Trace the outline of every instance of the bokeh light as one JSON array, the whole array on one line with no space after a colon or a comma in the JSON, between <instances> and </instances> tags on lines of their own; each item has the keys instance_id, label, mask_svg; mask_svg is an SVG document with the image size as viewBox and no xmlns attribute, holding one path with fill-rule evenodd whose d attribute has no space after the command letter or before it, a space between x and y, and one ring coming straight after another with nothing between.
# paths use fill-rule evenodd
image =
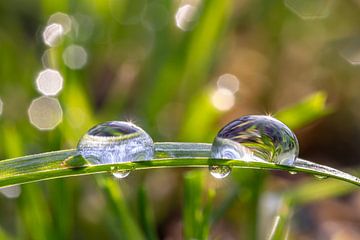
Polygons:
<instances>
[{"instance_id":1,"label":"bokeh light","mask_svg":"<svg viewBox=\"0 0 360 240\"><path fill-rule=\"evenodd\" d=\"M80 69L84 67L86 65L88 57L86 50L82 47L78 45L70 45L64 51L62 56L65 64L71 69Z\"/></svg>"},{"instance_id":2,"label":"bokeh light","mask_svg":"<svg viewBox=\"0 0 360 240\"><path fill-rule=\"evenodd\" d=\"M11 199L18 198L20 196L21 192L21 187L19 185L16 185L8 187L0 188L0 193L4 195L7 198Z\"/></svg>"},{"instance_id":3,"label":"bokeh light","mask_svg":"<svg viewBox=\"0 0 360 240\"><path fill-rule=\"evenodd\" d=\"M234 75L226 73L226 74L221 75L217 81L217 84L218 88L224 88L229 90L233 93L235 93L239 90L239 86L240 84L238 78Z\"/></svg>"},{"instance_id":4,"label":"bokeh light","mask_svg":"<svg viewBox=\"0 0 360 240\"><path fill-rule=\"evenodd\" d=\"M285 6L289 9L294 13L304 20L319 19L325 18L329 15L334 2L334 0L285 0Z\"/></svg>"},{"instance_id":5,"label":"bokeh light","mask_svg":"<svg viewBox=\"0 0 360 240\"><path fill-rule=\"evenodd\" d=\"M186 31L190 30L193 26L195 21L197 9L195 6L188 4L181 6L177 11L175 16L176 26L181 29L181 30Z\"/></svg>"},{"instance_id":6,"label":"bokeh light","mask_svg":"<svg viewBox=\"0 0 360 240\"><path fill-rule=\"evenodd\" d=\"M32 102L28 110L28 113L31 124L40 130L51 130L55 128L62 120L62 116L63 114L61 106L58 99L50 97L42 96L32 101Z\"/></svg>"},{"instance_id":7,"label":"bokeh light","mask_svg":"<svg viewBox=\"0 0 360 240\"><path fill-rule=\"evenodd\" d=\"M133 0L126 4L123 0L110 0L109 3L110 8L112 15L117 22L124 25L133 25L139 23L141 20L142 15L144 12L147 6L147 0Z\"/></svg>"},{"instance_id":8,"label":"bokeh light","mask_svg":"<svg viewBox=\"0 0 360 240\"><path fill-rule=\"evenodd\" d=\"M71 30L72 26L72 20L67 14L60 12L58 12L53 14L49 17L48 24L55 24L53 23L59 24L61 25L63 29L63 33L66 34Z\"/></svg>"},{"instance_id":9,"label":"bokeh light","mask_svg":"<svg viewBox=\"0 0 360 240\"><path fill-rule=\"evenodd\" d=\"M41 93L47 96L54 96L56 95L62 90L63 86L63 79L61 75L58 71L50 69L46 69L42 71L41 71L38 76L37 75L36 82L37 90Z\"/></svg>"},{"instance_id":10,"label":"bokeh light","mask_svg":"<svg viewBox=\"0 0 360 240\"><path fill-rule=\"evenodd\" d=\"M227 111L231 109L234 106L235 102L235 97L233 93L229 90L225 88L217 88L213 94L212 95L211 99L213 106L217 109L221 111Z\"/></svg>"},{"instance_id":11,"label":"bokeh light","mask_svg":"<svg viewBox=\"0 0 360 240\"><path fill-rule=\"evenodd\" d=\"M47 26L46 27L43 32L43 39L45 44L51 47L52 47L56 46L59 42L64 33L64 30L61 24L55 23L54 23Z\"/></svg>"},{"instance_id":12,"label":"bokeh light","mask_svg":"<svg viewBox=\"0 0 360 240\"><path fill-rule=\"evenodd\" d=\"M168 18L169 12L168 10L163 4L155 2L153 3L148 4L142 16L142 24L147 28L151 30L160 30L164 28L168 23L169 16Z\"/></svg>"},{"instance_id":13,"label":"bokeh light","mask_svg":"<svg viewBox=\"0 0 360 240\"><path fill-rule=\"evenodd\" d=\"M340 55L347 61L351 64L354 65L360 65L360 43L359 38L355 38L353 39L348 40L350 41L345 41L345 43L339 51Z\"/></svg>"}]
</instances>

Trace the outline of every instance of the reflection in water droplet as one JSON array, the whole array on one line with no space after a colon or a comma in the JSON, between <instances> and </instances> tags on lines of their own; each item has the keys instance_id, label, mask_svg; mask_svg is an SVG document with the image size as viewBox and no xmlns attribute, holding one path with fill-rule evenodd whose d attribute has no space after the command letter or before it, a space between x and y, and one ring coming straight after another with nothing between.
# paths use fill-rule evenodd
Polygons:
<instances>
[{"instance_id":1,"label":"reflection in water droplet","mask_svg":"<svg viewBox=\"0 0 360 240\"><path fill-rule=\"evenodd\" d=\"M262 161L273 162L282 165L292 166L298 155L299 148L297 139L294 133L283 123L269 116L255 115L251 115L242 117L231 122L221 129L214 141L212 147L212 158L238 159L256 161Z\"/></svg>"},{"instance_id":2,"label":"reflection in water droplet","mask_svg":"<svg viewBox=\"0 0 360 240\"><path fill-rule=\"evenodd\" d=\"M209 170L212 176L218 179L221 179L227 177L231 172L231 168L228 166L220 166L214 165L216 166L209 166Z\"/></svg>"},{"instance_id":3,"label":"reflection in water droplet","mask_svg":"<svg viewBox=\"0 0 360 240\"><path fill-rule=\"evenodd\" d=\"M154 146L153 141L149 135L143 130L137 126L129 122L113 121L111 122L107 122L97 125L88 131L81 139L78 144L78 152L92 164L106 164L137 161L148 160L152 159L154 154Z\"/></svg>"},{"instance_id":4,"label":"reflection in water droplet","mask_svg":"<svg viewBox=\"0 0 360 240\"><path fill-rule=\"evenodd\" d=\"M318 175L314 175L316 178L321 180L324 179L328 178L328 176Z\"/></svg>"},{"instance_id":5,"label":"reflection in water droplet","mask_svg":"<svg viewBox=\"0 0 360 240\"><path fill-rule=\"evenodd\" d=\"M298 173L294 171L289 171L289 174L294 175L296 175Z\"/></svg>"}]
</instances>

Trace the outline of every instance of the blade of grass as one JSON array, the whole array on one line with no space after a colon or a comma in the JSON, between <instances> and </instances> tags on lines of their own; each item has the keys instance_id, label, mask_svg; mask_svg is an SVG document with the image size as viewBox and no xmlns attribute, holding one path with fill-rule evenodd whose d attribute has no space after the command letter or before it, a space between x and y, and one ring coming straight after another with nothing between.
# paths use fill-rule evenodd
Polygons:
<instances>
[{"instance_id":1,"label":"blade of grass","mask_svg":"<svg viewBox=\"0 0 360 240\"><path fill-rule=\"evenodd\" d=\"M208 239L210 227L210 215L212 207L212 200L216 194L213 190L209 189L206 200L203 199L205 188L205 175L203 171L191 171L185 174L184 181L184 196L183 219L183 225L184 239Z\"/></svg>"},{"instance_id":2,"label":"blade of grass","mask_svg":"<svg viewBox=\"0 0 360 240\"><path fill-rule=\"evenodd\" d=\"M151 240L157 240L158 238L156 231L156 226L154 218L154 213L152 209L153 209L149 201L148 195L146 189L144 185L143 185L139 188L138 195L139 203L140 219L145 235L146 239Z\"/></svg>"},{"instance_id":3,"label":"blade of grass","mask_svg":"<svg viewBox=\"0 0 360 240\"><path fill-rule=\"evenodd\" d=\"M346 183L334 180L335 179L330 179L327 181L320 181L318 180L300 184L300 185L293 187L282 194L282 199L281 204L278 210L275 223L269 237L269 240L280 240L284 239L289 229L290 222L292 214L294 207L325 199L342 196L358 189L355 185L346 184Z\"/></svg>"},{"instance_id":4,"label":"blade of grass","mask_svg":"<svg viewBox=\"0 0 360 240\"><path fill-rule=\"evenodd\" d=\"M53 226L49 209L48 209L44 195L41 190L39 186L35 184L30 184L22 187L22 193L19 199L19 206L21 218L25 231L22 237L23 238L30 236L30 239L43 240L54 238L53 234L54 232L52 226Z\"/></svg>"},{"instance_id":5,"label":"blade of grass","mask_svg":"<svg viewBox=\"0 0 360 240\"><path fill-rule=\"evenodd\" d=\"M122 239L137 239L142 240L140 239L145 239L137 224L133 218L128 206L125 201L124 197L120 188L117 182L113 179L106 177L98 177L97 180L98 185L102 188L105 194L109 208L110 212L111 212L118 222L119 237Z\"/></svg>"},{"instance_id":6,"label":"blade of grass","mask_svg":"<svg viewBox=\"0 0 360 240\"><path fill-rule=\"evenodd\" d=\"M307 97L300 102L286 108L282 110L275 114L275 117L286 124L290 129L297 129L308 124L313 121L321 118L331 113L332 109L326 106L327 95L324 91L319 91Z\"/></svg>"},{"instance_id":7,"label":"blade of grass","mask_svg":"<svg viewBox=\"0 0 360 240\"><path fill-rule=\"evenodd\" d=\"M11 240L14 238L9 235L11 234L9 234L0 226L0 240Z\"/></svg>"},{"instance_id":8,"label":"blade of grass","mask_svg":"<svg viewBox=\"0 0 360 240\"><path fill-rule=\"evenodd\" d=\"M353 184L360 185L360 179L354 176L332 168L301 159L297 159L296 163L292 167L279 165L270 162L250 161L239 159L234 159L230 160L224 159L209 159L211 144L185 143L174 143L170 144L156 143L154 148L162 147L162 151L160 154L165 158L157 158L147 161L139 161L97 165L84 165L83 167L67 165L64 161L75 156L79 157L76 150L68 150L45 153L0 161L0 187L23 183L69 176L84 175L98 173L109 172L115 167L120 170L131 170L157 168L172 167L206 167L219 164L224 165L228 165L235 168L246 168L276 170L281 170L299 172L303 172L321 176L330 177L345 181ZM172 149L178 149L176 154L180 154L184 144L186 148L183 156L173 157ZM200 154L205 154L204 146L208 147L207 157L192 157ZM164 154L165 146L170 147L171 150Z\"/></svg>"}]
</instances>

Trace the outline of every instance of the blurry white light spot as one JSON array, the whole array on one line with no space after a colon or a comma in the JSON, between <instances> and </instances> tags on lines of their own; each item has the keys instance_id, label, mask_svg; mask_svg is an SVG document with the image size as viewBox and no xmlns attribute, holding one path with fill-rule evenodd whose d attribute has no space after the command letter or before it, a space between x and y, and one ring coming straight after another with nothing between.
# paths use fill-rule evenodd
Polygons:
<instances>
[{"instance_id":1,"label":"blurry white light spot","mask_svg":"<svg viewBox=\"0 0 360 240\"><path fill-rule=\"evenodd\" d=\"M333 5L334 1L335 0L285 0L285 6L289 9L294 13L304 20L318 19L322 19L327 17L329 15Z\"/></svg>"},{"instance_id":2,"label":"blurry white light spot","mask_svg":"<svg viewBox=\"0 0 360 240\"><path fill-rule=\"evenodd\" d=\"M3 108L3 103L1 99L0 100L0 116L2 114Z\"/></svg>"},{"instance_id":3,"label":"blurry white light spot","mask_svg":"<svg viewBox=\"0 0 360 240\"><path fill-rule=\"evenodd\" d=\"M54 23L59 24L62 26L64 34L66 34L71 30L72 22L71 18L66 14L64 13L58 12L53 14L49 17L48 24L52 24Z\"/></svg>"},{"instance_id":4,"label":"blurry white light spot","mask_svg":"<svg viewBox=\"0 0 360 240\"><path fill-rule=\"evenodd\" d=\"M60 40L64 32L62 25L57 23L53 23L53 24L48 25L43 32L43 39L45 44L51 47L56 46Z\"/></svg>"},{"instance_id":5,"label":"blurry white light spot","mask_svg":"<svg viewBox=\"0 0 360 240\"><path fill-rule=\"evenodd\" d=\"M197 11L196 7L193 6L189 4L187 4L182 6L181 6L176 13L175 18L176 23L177 27L184 31L190 30L192 27L195 20L196 13Z\"/></svg>"},{"instance_id":6,"label":"blurry white light spot","mask_svg":"<svg viewBox=\"0 0 360 240\"><path fill-rule=\"evenodd\" d=\"M87 62L88 55L87 54L86 50L82 47L78 45L71 45L67 47L63 53L63 59L65 64L71 69L80 69L84 67Z\"/></svg>"},{"instance_id":7,"label":"blurry white light spot","mask_svg":"<svg viewBox=\"0 0 360 240\"><path fill-rule=\"evenodd\" d=\"M224 74L220 76L217 82L218 89L219 88L224 88L229 90L233 93L237 92L239 89L239 82L238 78L234 75L230 74Z\"/></svg>"},{"instance_id":8,"label":"blurry white light spot","mask_svg":"<svg viewBox=\"0 0 360 240\"><path fill-rule=\"evenodd\" d=\"M13 186L0 188L0 192L7 198L13 199L14 198L18 198L20 196L21 192L21 187L17 185L15 185Z\"/></svg>"},{"instance_id":9,"label":"blurry white light spot","mask_svg":"<svg viewBox=\"0 0 360 240\"><path fill-rule=\"evenodd\" d=\"M224 88L218 88L213 94L211 98L213 106L217 109L221 111L225 111L229 110L234 106L235 102L235 97L233 93L229 90Z\"/></svg>"},{"instance_id":10,"label":"blurry white light spot","mask_svg":"<svg viewBox=\"0 0 360 240\"><path fill-rule=\"evenodd\" d=\"M40 72L36 79L36 85L39 92L47 96L54 96L58 94L61 91L63 87L63 79L59 72L55 70L49 69L47 69Z\"/></svg>"},{"instance_id":11,"label":"blurry white light spot","mask_svg":"<svg viewBox=\"0 0 360 240\"><path fill-rule=\"evenodd\" d=\"M48 97L43 96L33 100L28 110L28 113L31 124L40 130L51 130L55 128L62 120L62 109L59 102L56 98Z\"/></svg>"}]
</instances>

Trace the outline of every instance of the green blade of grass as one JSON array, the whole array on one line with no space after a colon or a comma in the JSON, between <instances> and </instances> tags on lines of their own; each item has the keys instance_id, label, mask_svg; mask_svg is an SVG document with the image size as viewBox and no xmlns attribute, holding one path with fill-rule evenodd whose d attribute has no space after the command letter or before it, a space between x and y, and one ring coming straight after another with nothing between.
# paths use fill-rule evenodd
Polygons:
<instances>
[{"instance_id":1,"label":"green blade of grass","mask_svg":"<svg viewBox=\"0 0 360 240\"><path fill-rule=\"evenodd\" d=\"M125 201L124 197L120 188L117 182L113 179L109 178L105 178L99 177L97 181L99 185L103 190L107 199L107 202L109 206L109 209L115 217L117 221L117 225L119 233L119 237L122 239L145 239L137 224L133 218L128 206Z\"/></svg>"},{"instance_id":2,"label":"green blade of grass","mask_svg":"<svg viewBox=\"0 0 360 240\"><path fill-rule=\"evenodd\" d=\"M68 150L38 154L17 158L0 161L0 187L23 183L63 177L84 175L98 173L110 172L115 167L120 170L130 170L173 167L207 167L210 165L227 165L236 168L269 169L267 170L281 170L297 172L303 172L321 176L336 178L353 184L360 185L360 180L359 178L335 169L298 158L293 167L274 164L274 163L262 161L248 161L240 159L211 159L210 154L211 144L185 143L156 143L155 148L161 148L161 152L156 152L156 158L152 160L128 162L110 164L92 165L88 164L81 167L77 165L73 166L66 164L71 157L79 157L76 150ZM173 154L174 149L176 149L176 154ZM169 147L169 151L165 150ZM198 157L200 152L201 157ZM177 157L170 157L175 155Z\"/></svg>"},{"instance_id":3,"label":"green blade of grass","mask_svg":"<svg viewBox=\"0 0 360 240\"><path fill-rule=\"evenodd\" d=\"M183 225L184 239L208 239L210 228L210 215L212 207L212 201L215 195L215 193L212 189L208 189L206 200L203 197L205 189L205 176L204 172L200 171L191 171L186 174L184 180L184 197L183 220Z\"/></svg>"},{"instance_id":4,"label":"green blade of grass","mask_svg":"<svg viewBox=\"0 0 360 240\"><path fill-rule=\"evenodd\" d=\"M146 239L151 240L156 240L158 239L156 231L156 226L154 218L154 213L150 204L148 196L146 189L144 185L142 185L139 189L138 195L139 203L139 208L141 219L140 217L141 223L145 233Z\"/></svg>"},{"instance_id":5,"label":"green blade of grass","mask_svg":"<svg viewBox=\"0 0 360 240\"><path fill-rule=\"evenodd\" d=\"M286 108L275 114L275 117L286 124L290 129L296 129L306 125L313 121L321 118L331 113L332 109L326 106L327 93L320 91L312 94L307 97L300 102Z\"/></svg>"}]
</instances>

